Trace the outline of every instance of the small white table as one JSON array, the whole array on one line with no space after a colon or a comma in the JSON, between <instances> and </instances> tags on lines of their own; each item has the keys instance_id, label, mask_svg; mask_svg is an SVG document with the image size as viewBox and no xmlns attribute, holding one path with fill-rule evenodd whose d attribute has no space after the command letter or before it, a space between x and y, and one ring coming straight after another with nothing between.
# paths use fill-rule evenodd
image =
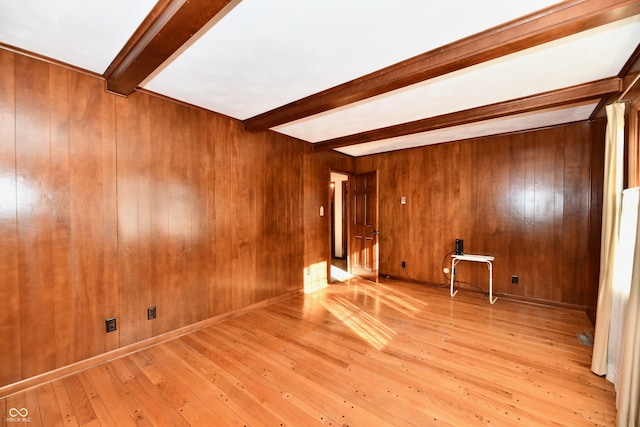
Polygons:
<instances>
[{"instance_id":1,"label":"small white table","mask_svg":"<svg viewBox=\"0 0 640 427\"><path fill-rule=\"evenodd\" d=\"M488 267L489 273L489 300L491 304L494 304L498 297L493 298L492 293L492 263L496 257L491 256L481 255L464 254L462 255L452 255L451 272L450 294L452 298L457 294L458 290L454 291L455 271L455 267L460 261L481 262L486 263Z\"/></svg>"}]
</instances>

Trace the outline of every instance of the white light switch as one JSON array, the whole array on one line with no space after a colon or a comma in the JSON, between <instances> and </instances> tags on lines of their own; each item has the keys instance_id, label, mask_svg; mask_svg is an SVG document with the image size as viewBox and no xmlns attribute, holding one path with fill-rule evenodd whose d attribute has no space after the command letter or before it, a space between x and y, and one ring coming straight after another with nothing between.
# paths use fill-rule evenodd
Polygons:
<instances>
[{"instance_id":1,"label":"white light switch","mask_svg":"<svg viewBox=\"0 0 640 427\"><path fill-rule=\"evenodd\" d=\"M406 198L407 197L403 196L401 198L401 203L402 205L406 205Z\"/></svg>"},{"instance_id":2,"label":"white light switch","mask_svg":"<svg viewBox=\"0 0 640 427\"><path fill-rule=\"evenodd\" d=\"M320 206L320 216L323 217L325 213L324 212L324 206Z\"/></svg>"}]
</instances>

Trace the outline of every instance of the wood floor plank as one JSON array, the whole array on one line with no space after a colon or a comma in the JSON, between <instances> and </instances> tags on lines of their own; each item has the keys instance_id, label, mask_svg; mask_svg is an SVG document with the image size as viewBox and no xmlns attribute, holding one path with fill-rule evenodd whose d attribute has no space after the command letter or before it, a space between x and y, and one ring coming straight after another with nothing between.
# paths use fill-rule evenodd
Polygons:
<instances>
[{"instance_id":1,"label":"wood floor plank","mask_svg":"<svg viewBox=\"0 0 640 427\"><path fill-rule=\"evenodd\" d=\"M179 426L188 426L188 424L178 412L167 410L170 406L168 401L163 396L137 367L130 358L122 358L112 362L111 365L118 376L123 382L118 384L133 400L137 407L134 413L144 415L152 425L161 425L166 423L170 425Z\"/></svg>"},{"instance_id":2,"label":"wood floor plank","mask_svg":"<svg viewBox=\"0 0 640 427\"><path fill-rule=\"evenodd\" d=\"M101 396L90 380L86 372L80 372L77 376L87 396L98 421L100 426L111 426L115 427L121 425L119 418L114 418L112 415L111 409L107 407Z\"/></svg>"},{"instance_id":3,"label":"wood floor plank","mask_svg":"<svg viewBox=\"0 0 640 427\"><path fill-rule=\"evenodd\" d=\"M39 408L38 397L36 389L30 389L25 392L25 408ZM30 427L31 426L39 427L43 426L47 426L46 421L42 417L41 411L39 410L33 412L29 410L28 418Z\"/></svg>"},{"instance_id":4,"label":"wood floor plank","mask_svg":"<svg viewBox=\"0 0 640 427\"><path fill-rule=\"evenodd\" d=\"M46 426L56 427L63 426L64 423L57 400L55 396L55 392L51 383L49 383L37 388L38 402L39 413Z\"/></svg>"},{"instance_id":5,"label":"wood floor plank","mask_svg":"<svg viewBox=\"0 0 640 427\"><path fill-rule=\"evenodd\" d=\"M452 299L447 290L385 279L376 284L356 279L310 294L297 296L66 377L0 400L0 411L28 407L29 413L43 425L87 426L98 425L173 425L284 426L393 425L414 426L507 425L550 426L587 425L610 426L615 424L615 395L612 384L590 372L591 348L580 344L576 335L592 328L585 312L500 300L492 306L481 293L462 291Z\"/></svg>"},{"instance_id":6,"label":"wood floor plank","mask_svg":"<svg viewBox=\"0 0 640 427\"><path fill-rule=\"evenodd\" d=\"M138 403L138 397L126 387L124 383L116 373L113 367L113 366L116 361L91 369L91 371L100 370L103 374L109 378L108 384L113 386L104 390L105 394L111 395L109 399L112 400L119 399L122 403L129 415L134 421L137 426L152 426L153 424Z\"/></svg>"},{"instance_id":7,"label":"wood floor plank","mask_svg":"<svg viewBox=\"0 0 640 427\"><path fill-rule=\"evenodd\" d=\"M249 408L234 400L225 390L228 387L232 387L238 380L234 377L228 376L221 366L218 366L213 359L193 347L186 346L181 340L170 343L172 356L170 357L179 357L198 371L204 380L197 382L197 388L193 389L201 399L206 399L211 409L216 412L216 419L228 422L231 425L238 425L251 424L250 421L257 421Z\"/></svg>"},{"instance_id":8,"label":"wood floor plank","mask_svg":"<svg viewBox=\"0 0 640 427\"><path fill-rule=\"evenodd\" d=\"M316 377L300 375L290 361L283 361L278 359L276 354L267 348L259 349L250 349L245 346L245 340L234 340L233 335L227 335L216 329L215 342L226 342L225 347L233 350L223 356L224 360L234 360L246 367L245 375L248 381L252 378L260 377L267 380L275 386L272 395L281 396L286 402L287 406L286 415L294 414L294 408L302 409L308 405L313 405L313 409L308 411L312 420L306 420L305 424L312 422L336 422L345 418L344 414L331 413L327 408L348 407L355 411L361 410L340 395L323 389L318 382ZM383 420L364 412L360 416L360 421L372 425L378 424ZM291 424L299 425L302 418ZM213 331L207 330L202 333L209 333ZM210 340L202 343L207 345Z\"/></svg>"},{"instance_id":9,"label":"wood floor plank","mask_svg":"<svg viewBox=\"0 0 640 427\"><path fill-rule=\"evenodd\" d=\"M139 365L144 364L151 369L144 369L145 374L152 373L156 371L162 371L162 377L158 379L157 386L177 410L179 410L188 421L194 418L203 418L211 420L224 420L234 425L243 424L244 420L238 416L225 405L224 400L227 400L225 393L212 384L208 384L208 371L215 371L217 367L204 367L190 361L186 367L183 362L175 358L172 359L170 353L163 348L155 347L137 355L136 360Z\"/></svg>"},{"instance_id":10,"label":"wood floor plank","mask_svg":"<svg viewBox=\"0 0 640 427\"><path fill-rule=\"evenodd\" d=\"M401 368L402 376L407 377L403 380L410 383L414 381L413 374L409 372L411 367L412 358L404 356L400 357L400 352L390 353L386 349L387 357L382 358L376 357L373 361L367 355L365 350L352 347L348 348L352 341L346 341L346 343L335 343L331 349L331 343L325 344L325 351L335 352L332 357L337 358L343 358L351 361L351 365L348 371L360 370L364 370L368 371L370 376L376 377L377 375L381 375L379 379L382 383L385 379L385 375L389 377L397 376L396 366ZM427 380L432 378L443 369L439 367L439 363L435 363L431 366L425 364L422 368L427 370ZM420 384L414 383L410 388L416 390L420 390ZM448 375L450 375L447 370L443 371ZM438 394L443 394L441 389ZM437 387L442 388L439 384ZM310 341L313 338L309 337Z\"/></svg>"},{"instance_id":11,"label":"wood floor plank","mask_svg":"<svg viewBox=\"0 0 640 427\"><path fill-rule=\"evenodd\" d=\"M74 413L79 425L82 426L87 425L97 419L96 415L92 407L89 399L80 381L79 374L64 378L62 381L69 397L69 402L71 403Z\"/></svg>"},{"instance_id":12,"label":"wood floor plank","mask_svg":"<svg viewBox=\"0 0 640 427\"><path fill-rule=\"evenodd\" d=\"M313 355L317 359L298 367L296 371L300 371L306 376L313 377L315 382L330 388L341 386L343 395L350 397L357 404L374 411L383 411L388 410L387 419L393 419L395 408L383 406L386 401L380 402L375 399L392 394L404 404L405 416L409 417L418 425L423 425L427 414L423 411L425 398L416 399L416 395L426 392L429 385L433 380L433 371L422 383L410 373L406 363L394 364L385 362L378 358L373 359L364 351L351 349L341 345L323 347L327 355L334 359L342 358L350 361L344 373L338 376L326 377L325 373L333 370L320 367L323 356ZM445 420L455 425L468 424L475 420L472 410L452 406L451 399L447 399L442 385L436 382L431 393L426 394L429 401L426 406L430 409L429 421ZM310 346L293 343L286 351L297 359L309 359L310 355L304 352ZM314 339L306 334L310 341ZM345 377L354 379L345 381ZM458 394L457 387L453 393ZM356 380L366 378L366 381ZM330 350L336 353L329 354ZM345 386L351 390L346 391Z\"/></svg>"},{"instance_id":13,"label":"wood floor plank","mask_svg":"<svg viewBox=\"0 0 640 427\"><path fill-rule=\"evenodd\" d=\"M216 361L221 368L221 374L236 380L230 389L228 385L223 388L231 396L242 396L252 412L257 411L261 412L260 419L268 425L279 424L283 422L287 425L307 425L316 421L311 415L305 413L295 406L289 405L285 414L278 410L281 397L279 390L273 388L251 367L259 361L249 359L246 354L233 348L233 344L223 346L229 351L222 356L216 349L209 346L205 350L210 357L219 357ZM227 382L231 385L231 381Z\"/></svg>"},{"instance_id":14,"label":"wood floor plank","mask_svg":"<svg viewBox=\"0 0 640 427\"><path fill-rule=\"evenodd\" d=\"M113 420L116 421L119 427L127 427L136 425L131 415L122 401L117 391L112 382L109 374L108 365L104 365L98 369L90 369L86 371L87 377L91 383L93 388L100 391L100 395L104 403L109 409Z\"/></svg>"},{"instance_id":15,"label":"wood floor plank","mask_svg":"<svg viewBox=\"0 0 640 427\"><path fill-rule=\"evenodd\" d=\"M53 388L55 397L58 404L59 410L65 426L69 426L76 427L79 425L71 402L70 397L62 380L56 380L51 383Z\"/></svg>"}]
</instances>

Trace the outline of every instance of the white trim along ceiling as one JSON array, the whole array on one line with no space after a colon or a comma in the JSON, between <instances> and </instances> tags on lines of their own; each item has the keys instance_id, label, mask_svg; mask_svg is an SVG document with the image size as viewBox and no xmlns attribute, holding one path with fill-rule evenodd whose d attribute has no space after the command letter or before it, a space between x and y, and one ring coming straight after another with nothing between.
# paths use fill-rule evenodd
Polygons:
<instances>
[{"instance_id":1,"label":"white trim along ceiling","mask_svg":"<svg viewBox=\"0 0 640 427\"><path fill-rule=\"evenodd\" d=\"M176 43L158 63L153 63L131 86L241 120L249 132L269 129L313 144L316 149L333 149L354 157L475 137L527 130L590 119L604 102L622 90L621 72L637 54L640 40L640 2L621 1L477 0L426 1L422 0L234 0L230 1L122 0L99 1L93 0L29 0L0 2L0 47L42 56L105 77L108 86L127 72L127 58L148 48L154 37L166 36ZM421 69L410 71L412 81L383 80L417 57L423 58L420 67L426 68L447 55L445 65L420 78ZM475 46L507 35L512 39L497 54L488 47L479 55L466 54L458 62L454 53L467 39ZM344 95L337 101L297 114L301 102L331 90ZM561 22L546 24L570 7L584 15L572 31ZM206 17L206 22L195 23L183 41L171 25L184 30L187 12ZM353 86L371 77L384 89L355 91ZM292 114L279 116L260 128L256 121L293 105ZM525 100L527 107L517 105L505 115L492 112L489 106L502 105L508 109L516 100ZM543 36L531 36L536 30L525 26L549 26ZM421 127L407 129L406 123L420 123Z\"/></svg>"}]
</instances>

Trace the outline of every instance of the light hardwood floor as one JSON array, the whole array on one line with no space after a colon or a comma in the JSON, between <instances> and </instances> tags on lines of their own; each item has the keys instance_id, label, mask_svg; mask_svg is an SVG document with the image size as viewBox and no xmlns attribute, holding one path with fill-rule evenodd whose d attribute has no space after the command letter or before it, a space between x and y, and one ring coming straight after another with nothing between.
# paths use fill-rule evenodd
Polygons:
<instances>
[{"instance_id":1,"label":"light hardwood floor","mask_svg":"<svg viewBox=\"0 0 640 427\"><path fill-rule=\"evenodd\" d=\"M612 385L589 371L591 348L580 344L576 335L592 328L584 312L498 300L493 306L480 294L462 291L450 299L447 289L431 289L414 284L385 280L377 284L354 279L308 295L301 295L181 337L0 400L2 423L15 427L23 422L6 422L11 408L28 410L32 426L165 425L219 426L300 426L323 425L333 426L486 425L566 426L613 425L615 418L615 397Z\"/></svg>"}]
</instances>

